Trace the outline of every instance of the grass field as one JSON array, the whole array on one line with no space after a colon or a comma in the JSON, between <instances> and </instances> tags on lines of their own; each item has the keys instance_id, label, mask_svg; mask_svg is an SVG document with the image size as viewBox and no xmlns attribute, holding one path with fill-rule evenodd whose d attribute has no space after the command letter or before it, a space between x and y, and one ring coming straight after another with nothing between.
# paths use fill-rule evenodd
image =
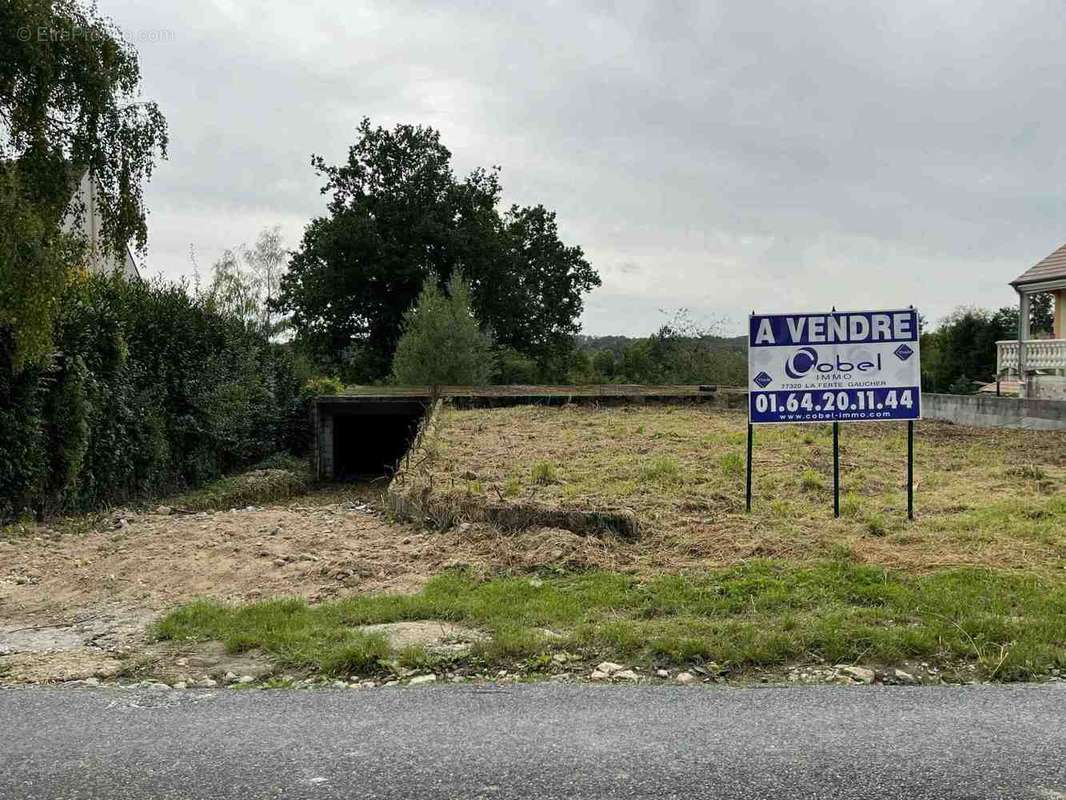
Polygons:
<instances>
[{"instance_id":1,"label":"grass field","mask_svg":"<svg viewBox=\"0 0 1066 800\"><path fill-rule=\"evenodd\" d=\"M478 518L478 508L515 506L526 510L623 511L636 517L640 533L634 540L608 534L503 530L478 522L456 540L491 538L500 552L523 552L511 567L448 569L415 593L356 597L317 605L287 599L237 606L201 601L177 610L158 623L156 636L173 640L221 639L231 651L262 649L283 666L335 675L397 673L408 668L439 671L508 669L528 674L546 673L560 662L614 659L647 670L701 665L713 674L739 677L801 665L856 663L885 668L926 661L952 679L1018 680L1057 674L1066 669L1066 434L987 430L920 422L916 453L917 520L906 522L904 425L846 425L842 432L843 517L832 518L830 426L759 428L756 433L755 512L744 513L744 415L698 407L522 407L471 411L442 408L393 487L437 510L436 521ZM489 633L470 653L443 659L417 648L394 652L382 638L358 632L359 625L407 620L449 620ZM567 550L548 542L581 541Z\"/></svg>"},{"instance_id":2,"label":"grass field","mask_svg":"<svg viewBox=\"0 0 1066 800\"><path fill-rule=\"evenodd\" d=\"M304 668L332 675L373 674L397 668L500 667L535 673L553 663L551 656L564 653L593 665L600 658L620 659L644 669L714 663L715 672L728 675L798 663L861 663L888 666L915 660L935 663L948 674L1001 680L1024 679L1066 668L1066 583L986 570L950 570L920 577L846 562L826 562L804 567L758 560L741 566L696 574L665 575L646 580L610 571L551 577L500 577L487 580L457 571L436 577L418 594L359 597L312 606L300 600L277 600L236 607L203 600L181 608L158 623L156 635L169 640L222 640L232 653L261 648L285 668ZM392 653L383 639L354 630L359 625L426 619L462 622L492 634L469 655L441 659L417 648Z\"/></svg>"},{"instance_id":3,"label":"grass field","mask_svg":"<svg viewBox=\"0 0 1066 800\"><path fill-rule=\"evenodd\" d=\"M632 509L642 529L639 562L651 568L727 565L758 557L808 561L851 552L859 561L924 571L950 566L1020 567L1055 573L1066 567L1066 434L1058 432L1000 431L921 421L916 430L916 522L906 522L906 428L899 424L842 425L842 519L833 519L831 426L825 425L762 427L756 429L753 514L744 514L745 416L696 406L600 409L576 406L558 409L525 407L470 411L444 408L405 477L405 491L421 494L459 514L485 503L523 503L545 508Z\"/></svg>"}]
</instances>

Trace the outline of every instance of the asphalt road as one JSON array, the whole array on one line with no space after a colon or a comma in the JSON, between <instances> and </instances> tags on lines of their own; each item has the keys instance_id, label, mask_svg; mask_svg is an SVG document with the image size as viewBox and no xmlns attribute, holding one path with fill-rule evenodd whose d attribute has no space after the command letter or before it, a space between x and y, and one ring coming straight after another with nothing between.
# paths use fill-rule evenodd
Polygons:
<instances>
[{"instance_id":1,"label":"asphalt road","mask_svg":"<svg viewBox=\"0 0 1066 800\"><path fill-rule=\"evenodd\" d=\"M530 685L508 688L462 686L328 691L205 691L35 688L0 690L0 798L170 799L259 798L773 798L1066 798L1066 683L1046 686L697 688Z\"/></svg>"}]
</instances>

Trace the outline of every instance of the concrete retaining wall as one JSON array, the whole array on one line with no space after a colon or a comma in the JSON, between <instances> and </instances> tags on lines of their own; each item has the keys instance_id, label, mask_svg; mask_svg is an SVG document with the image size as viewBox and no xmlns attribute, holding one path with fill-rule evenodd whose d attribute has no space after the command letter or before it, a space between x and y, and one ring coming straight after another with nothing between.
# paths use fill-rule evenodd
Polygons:
<instances>
[{"instance_id":1,"label":"concrete retaining wall","mask_svg":"<svg viewBox=\"0 0 1066 800\"><path fill-rule=\"evenodd\" d=\"M1039 400L1049 400L1066 401L1066 376L1054 375L1041 375L1030 377L1028 383L1028 397Z\"/></svg>"},{"instance_id":2,"label":"concrete retaining wall","mask_svg":"<svg viewBox=\"0 0 1066 800\"><path fill-rule=\"evenodd\" d=\"M962 424L991 427L1018 428L1040 430L1066 430L1066 401L1032 399L1028 400L986 395L955 395L922 393L923 418L948 421Z\"/></svg>"}]
</instances>

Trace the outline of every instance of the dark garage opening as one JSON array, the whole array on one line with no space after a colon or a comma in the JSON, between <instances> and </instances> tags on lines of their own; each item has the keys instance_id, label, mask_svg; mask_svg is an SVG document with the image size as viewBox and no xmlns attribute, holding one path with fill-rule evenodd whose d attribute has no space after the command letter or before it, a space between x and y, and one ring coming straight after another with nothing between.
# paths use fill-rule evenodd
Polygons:
<instances>
[{"instance_id":1,"label":"dark garage opening","mask_svg":"<svg viewBox=\"0 0 1066 800\"><path fill-rule=\"evenodd\" d=\"M412 442L424 413L424 408L418 403L391 406L386 413L375 413L376 409L361 409L361 413L339 413L334 416L333 443L334 477L338 480L347 481L392 474Z\"/></svg>"}]
</instances>

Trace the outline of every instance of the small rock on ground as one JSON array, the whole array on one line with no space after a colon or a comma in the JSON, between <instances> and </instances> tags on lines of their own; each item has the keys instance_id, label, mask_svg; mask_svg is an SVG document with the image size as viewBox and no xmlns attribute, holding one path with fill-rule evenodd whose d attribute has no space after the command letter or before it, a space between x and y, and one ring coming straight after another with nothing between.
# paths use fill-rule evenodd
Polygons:
<instances>
[{"instance_id":1,"label":"small rock on ground","mask_svg":"<svg viewBox=\"0 0 1066 800\"><path fill-rule=\"evenodd\" d=\"M915 684L918 682L912 674L899 669L895 669L892 674L893 679L898 683L908 685Z\"/></svg>"},{"instance_id":2,"label":"small rock on ground","mask_svg":"<svg viewBox=\"0 0 1066 800\"><path fill-rule=\"evenodd\" d=\"M872 669L856 666L842 666L839 670L841 674L846 676L859 683L866 684L870 684L874 682L876 675Z\"/></svg>"}]
</instances>

